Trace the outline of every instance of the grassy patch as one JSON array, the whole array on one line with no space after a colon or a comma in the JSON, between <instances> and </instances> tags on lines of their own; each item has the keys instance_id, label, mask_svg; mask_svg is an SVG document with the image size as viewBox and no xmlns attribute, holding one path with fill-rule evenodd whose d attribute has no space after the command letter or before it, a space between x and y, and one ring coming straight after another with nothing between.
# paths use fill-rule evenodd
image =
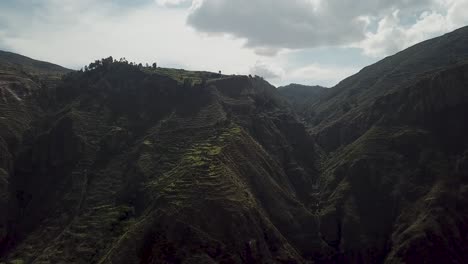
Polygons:
<instances>
[{"instance_id":1,"label":"grassy patch","mask_svg":"<svg viewBox=\"0 0 468 264\"><path fill-rule=\"evenodd\" d=\"M191 149L185 154L184 159L187 163L196 166L201 166L205 165L210 162L212 158L221 154L228 140L240 133L241 129L236 126L232 126L223 131L202 143L198 143L193 145Z\"/></svg>"},{"instance_id":2,"label":"grassy patch","mask_svg":"<svg viewBox=\"0 0 468 264\"><path fill-rule=\"evenodd\" d=\"M187 82L192 85L199 84L205 79L206 80L218 78L222 77L222 75L216 73L201 71L189 71L182 69L163 68L159 68L145 67L142 71L149 73L154 73L169 77L170 78L175 80L181 84Z\"/></svg>"}]
</instances>

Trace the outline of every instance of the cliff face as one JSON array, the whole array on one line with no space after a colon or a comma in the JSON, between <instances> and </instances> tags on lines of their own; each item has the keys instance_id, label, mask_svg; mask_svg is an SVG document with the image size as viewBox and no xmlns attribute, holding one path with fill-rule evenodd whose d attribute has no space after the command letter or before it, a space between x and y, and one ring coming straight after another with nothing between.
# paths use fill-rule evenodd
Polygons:
<instances>
[{"instance_id":1,"label":"cliff face","mask_svg":"<svg viewBox=\"0 0 468 264\"><path fill-rule=\"evenodd\" d=\"M0 260L9 263L366 263L463 263L467 262L468 232L468 126L465 121L468 111L468 33L465 28L445 36L420 44L367 68L331 89L316 89L307 100L293 101L296 91L278 90L260 78L168 69L140 67L105 59L84 72L71 72L58 66L33 61L24 57L0 56L0 108Z\"/></svg>"}]
</instances>

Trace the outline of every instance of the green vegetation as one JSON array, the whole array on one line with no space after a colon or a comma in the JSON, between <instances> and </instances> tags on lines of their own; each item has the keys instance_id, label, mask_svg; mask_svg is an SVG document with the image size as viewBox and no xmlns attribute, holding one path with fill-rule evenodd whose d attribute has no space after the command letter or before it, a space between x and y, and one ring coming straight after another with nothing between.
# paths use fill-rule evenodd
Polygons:
<instances>
[{"instance_id":1,"label":"green vegetation","mask_svg":"<svg viewBox=\"0 0 468 264\"><path fill-rule=\"evenodd\" d=\"M150 73L154 73L165 76L172 78L181 84L189 83L187 84L191 85L195 85L200 84L207 80L219 78L221 75L213 73L207 72L189 71L182 69L160 68L156 68L144 68L143 71Z\"/></svg>"},{"instance_id":2,"label":"green vegetation","mask_svg":"<svg viewBox=\"0 0 468 264\"><path fill-rule=\"evenodd\" d=\"M208 139L202 143L197 143L192 146L184 157L188 163L197 166L201 166L206 165L211 163L212 159L221 154L222 151L229 142L234 138L239 135L241 131L240 128L236 126L231 126L233 127L228 127L224 130L220 131L218 135Z\"/></svg>"},{"instance_id":3,"label":"green vegetation","mask_svg":"<svg viewBox=\"0 0 468 264\"><path fill-rule=\"evenodd\" d=\"M113 67L119 67L128 66L132 68L137 69L149 74L156 74L168 77L176 81L180 84L191 86L202 84L208 80L213 79L217 79L223 77L220 73L216 73L200 71L189 71L182 69L164 68L158 67L156 63L153 63L151 67L146 63L145 68L142 63L129 62L124 58L117 60L112 57L108 57L100 60L97 60L84 67L84 72L92 71L94 70L98 71L107 70Z\"/></svg>"}]
</instances>

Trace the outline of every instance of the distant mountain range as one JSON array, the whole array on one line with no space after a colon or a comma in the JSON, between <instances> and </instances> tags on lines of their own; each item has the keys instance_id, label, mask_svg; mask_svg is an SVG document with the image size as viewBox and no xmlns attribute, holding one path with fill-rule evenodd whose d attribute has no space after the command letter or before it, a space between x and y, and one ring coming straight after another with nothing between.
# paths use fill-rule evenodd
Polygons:
<instances>
[{"instance_id":1,"label":"distant mountain range","mask_svg":"<svg viewBox=\"0 0 468 264\"><path fill-rule=\"evenodd\" d=\"M331 88L293 84L277 89L261 78L140 66L108 58L94 62L84 71L75 71L8 52L0 52L0 263L321 263L468 263L468 77L468 26L440 37L421 43L366 68Z\"/></svg>"}]
</instances>

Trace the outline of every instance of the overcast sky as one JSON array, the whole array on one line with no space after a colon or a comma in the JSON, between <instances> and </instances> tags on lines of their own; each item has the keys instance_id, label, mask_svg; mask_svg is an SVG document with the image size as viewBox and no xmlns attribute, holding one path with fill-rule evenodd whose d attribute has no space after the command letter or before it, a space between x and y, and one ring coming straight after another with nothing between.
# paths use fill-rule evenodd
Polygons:
<instances>
[{"instance_id":1,"label":"overcast sky","mask_svg":"<svg viewBox=\"0 0 468 264\"><path fill-rule=\"evenodd\" d=\"M93 60L109 56L116 58L125 57L131 61L146 63L158 62L160 66L197 70L222 71L227 74L258 74L277 86L293 82L302 84L332 86L342 79L358 71L365 66L423 40L443 34L468 24L468 0L240 0L0 0L0 49L19 53L37 59L49 61L74 69L78 69Z\"/></svg>"}]
</instances>

